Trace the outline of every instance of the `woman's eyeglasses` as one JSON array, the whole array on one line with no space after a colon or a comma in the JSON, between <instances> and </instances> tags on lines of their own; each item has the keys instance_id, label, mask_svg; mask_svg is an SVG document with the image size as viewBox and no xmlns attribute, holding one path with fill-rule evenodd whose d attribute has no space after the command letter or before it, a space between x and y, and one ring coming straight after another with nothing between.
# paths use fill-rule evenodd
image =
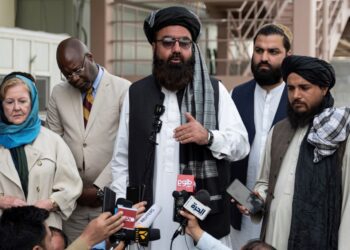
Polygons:
<instances>
[{"instance_id":1,"label":"woman's eyeglasses","mask_svg":"<svg viewBox=\"0 0 350 250\"><path fill-rule=\"evenodd\" d=\"M165 106L163 105L158 104L155 106L154 113L154 120L152 126L153 128L149 137L149 140L152 144L157 145L159 144L156 141L156 137L157 133L159 133L161 129L162 125L162 120L160 120L160 116L164 113L165 109Z\"/></svg>"},{"instance_id":2,"label":"woman's eyeglasses","mask_svg":"<svg viewBox=\"0 0 350 250\"><path fill-rule=\"evenodd\" d=\"M175 45L178 41L180 48L184 49L188 49L191 47L192 43L192 41L187 37L173 38L175 37L164 37L164 38L157 40L156 41L161 43L163 47L167 49L172 49Z\"/></svg>"}]
</instances>

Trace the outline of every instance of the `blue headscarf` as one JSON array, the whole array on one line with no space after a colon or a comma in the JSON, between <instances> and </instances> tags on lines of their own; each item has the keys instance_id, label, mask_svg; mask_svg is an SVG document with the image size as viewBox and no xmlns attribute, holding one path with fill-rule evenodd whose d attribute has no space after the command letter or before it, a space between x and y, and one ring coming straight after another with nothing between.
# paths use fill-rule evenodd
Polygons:
<instances>
[{"instance_id":1,"label":"blue headscarf","mask_svg":"<svg viewBox=\"0 0 350 250\"><path fill-rule=\"evenodd\" d=\"M31 98L31 111L26 120L21 124L17 125L13 124L9 124L1 120L0 121L0 145L2 145L6 148L9 149L28 144L33 142L37 137L40 131L41 123L39 117L39 107L37 90L33 81L21 75L16 74L13 78L17 78L22 80L28 87L30 92ZM1 112L1 117L5 117L1 101L0 114Z\"/></svg>"}]
</instances>

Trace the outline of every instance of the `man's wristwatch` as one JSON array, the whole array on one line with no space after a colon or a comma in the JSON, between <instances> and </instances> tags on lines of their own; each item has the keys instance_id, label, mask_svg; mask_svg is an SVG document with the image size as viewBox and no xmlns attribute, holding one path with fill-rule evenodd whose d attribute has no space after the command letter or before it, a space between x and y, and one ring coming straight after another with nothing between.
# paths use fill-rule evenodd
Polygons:
<instances>
[{"instance_id":1,"label":"man's wristwatch","mask_svg":"<svg viewBox=\"0 0 350 250\"><path fill-rule=\"evenodd\" d=\"M205 146L210 147L211 146L213 142L214 136L212 132L212 131L207 129L208 135L208 144Z\"/></svg>"},{"instance_id":2,"label":"man's wristwatch","mask_svg":"<svg viewBox=\"0 0 350 250\"><path fill-rule=\"evenodd\" d=\"M53 198L49 198L49 199L52 204L52 211L57 211L59 208L58 204L56 202Z\"/></svg>"},{"instance_id":3,"label":"man's wristwatch","mask_svg":"<svg viewBox=\"0 0 350 250\"><path fill-rule=\"evenodd\" d=\"M104 195L104 191L96 186L95 187L97 188L96 195L97 199L103 201Z\"/></svg>"}]
</instances>

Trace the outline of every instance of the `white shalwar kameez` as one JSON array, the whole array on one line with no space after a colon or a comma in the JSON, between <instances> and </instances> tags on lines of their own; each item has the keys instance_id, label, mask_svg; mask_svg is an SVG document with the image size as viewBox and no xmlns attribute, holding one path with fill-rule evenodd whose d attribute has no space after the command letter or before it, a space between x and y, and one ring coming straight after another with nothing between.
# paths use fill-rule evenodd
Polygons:
<instances>
[{"instance_id":1,"label":"white shalwar kameez","mask_svg":"<svg viewBox=\"0 0 350 250\"><path fill-rule=\"evenodd\" d=\"M279 250L287 250L291 223L292 208L293 196L294 192L295 174L301 144L307 131L307 127L303 128L298 128L283 159L277 180L274 193L274 197L270 208L265 241ZM341 222L339 230L338 243L338 250L348 250L350 245L350 239L349 235L350 231L350 154L350 140L348 137L342 164L342 199ZM271 140L272 130L268 138L263 166L259 175L255 190L258 191L262 198L266 199L271 160L270 156L271 150Z\"/></svg>"},{"instance_id":2,"label":"white shalwar kameez","mask_svg":"<svg viewBox=\"0 0 350 250\"><path fill-rule=\"evenodd\" d=\"M256 85L254 93L254 113L255 135L251 148L248 161L247 180L246 185L249 189L253 190L257 177L258 173L262 164L262 158L265 148L266 139L271 128L276 112L278 108L283 91L285 87L285 83L284 82L268 92L257 84ZM261 229L261 223L252 223L251 219L247 216L243 215L242 218L241 230L237 230L231 227L231 236L233 249L239 249L248 242L247 241L255 238L259 238Z\"/></svg>"},{"instance_id":3,"label":"white shalwar kameez","mask_svg":"<svg viewBox=\"0 0 350 250\"><path fill-rule=\"evenodd\" d=\"M179 227L178 223L173 222L173 200L172 193L176 188L176 180L179 173L179 144L173 137L175 128L180 126L180 112L176 94L163 88L162 91L165 95L163 104L165 107L165 112L160 118L163 123L160 131L157 135L157 141L159 145L156 146L155 163L153 184L154 186L154 203L161 206L162 210L154 222L152 227L160 229L161 239L156 241L150 242L148 249L157 250L163 250L170 249L171 238L175 230ZM230 96L224 86L220 82L219 87L219 112L218 117L220 130L213 130L214 141L210 149L212 150L213 156L219 159L225 158L231 160L236 160L241 159L247 155L249 151L249 146L247 133L237 110ZM111 164L113 179L111 187L117 194L117 197L125 197L128 184L128 153L129 93L125 98L122 110L118 135L116 141L113 158ZM179 236L174 240L173 247L174 250L196 249L193 244L192 239L188 236ZM229 234L221 239L224 244L231 248Z\"/></svg>"}]
</instances>

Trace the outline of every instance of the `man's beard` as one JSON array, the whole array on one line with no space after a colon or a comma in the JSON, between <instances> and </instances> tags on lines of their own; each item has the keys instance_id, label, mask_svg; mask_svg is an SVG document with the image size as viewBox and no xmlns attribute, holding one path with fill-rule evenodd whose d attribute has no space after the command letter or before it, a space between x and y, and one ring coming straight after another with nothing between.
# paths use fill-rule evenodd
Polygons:
<instances>
[{"instance_id":1,"label":"man's beard","mask_svg":"<svg viewBox=\"0 0 350 250\"><path fill-rule=\"evenodd\" d=\"M300 113L293 110L292 106L288 101L288 107L287 112L288 118L293 128L296 129L299 127L302 127L310 125L312 123L314 116L322 112L327 106L325 102L325 97L320 104L311 108L310 110L304 112L300 112Z\"/></svg>"},{"instance_id":2,"label":"man's beard","mask_svg":"<svg viewBox=\"0 0 350 250\"><path fill-rule=\"evenodd\" d=\"M272 67L271 65L266 62L261 62L257 64L254 64L253 60L251 60L251 70L256 81L260 86L267 86L276 84L280 82L282 77L282 75L280 67L276 68ZM270 69L260 69L260 65L264 65L268 67Z\"/></svg>"},{"instance_id":3,"label":"man's beard","mask_svg":"<svg viewBox=\"0 0 350 250\"><path fill-rule=\"evenodd\" d=\"M171 91L175 91L180 90L184 88L193 81L194 70L195 60L193 55L186 61L180 53L174 52L166 61L161 59L157 56L154 51L153 62L153 74L159 84L165 88ZM175 58L181 60L181 62L175 64L170 61Z\"/></svg>"}]
</instances>

